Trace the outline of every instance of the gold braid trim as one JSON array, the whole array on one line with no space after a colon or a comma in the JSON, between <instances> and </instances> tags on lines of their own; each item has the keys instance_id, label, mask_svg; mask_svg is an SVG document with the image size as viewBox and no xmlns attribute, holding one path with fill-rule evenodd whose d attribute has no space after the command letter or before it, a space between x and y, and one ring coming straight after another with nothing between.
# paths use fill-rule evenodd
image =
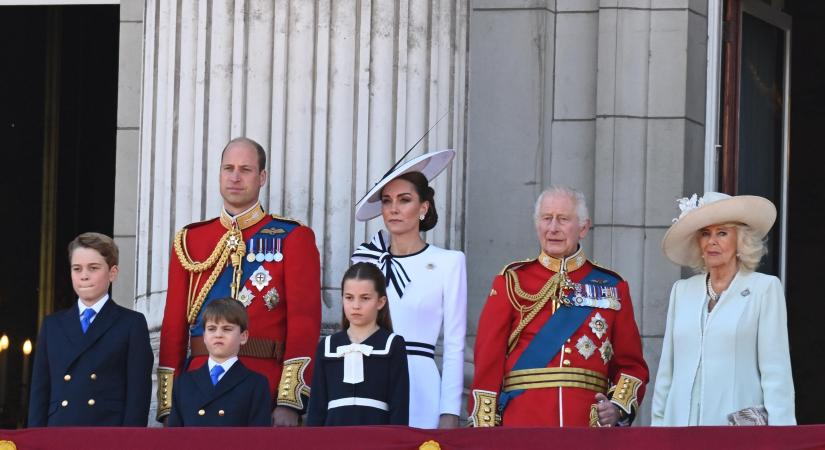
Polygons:
<instances>
[{"instance_id":1,"label":"gold braid trim","mask_svg":"<svg viewBox=\"0 0 825 450\"><path fill-rule=\"evenodd\" d=\"M524 291L520 285L518 277L514 271L507 270L505 276L508 298L514 308L520 313L521 317L519 324L508 337L508 355L514 348L520 335L524 329L544 307L549 301L553 300L553 313L560 304L569 305L569 301L564 297L564 290L569 288L571 283L564 271L555 273L538 292L531 294ZM525 306L520 303L519 299L533 303L529 306ZM524 313L528 313L525 318Z\"/></svg>"},{"instance_id":2,"label":"gold braid trim","mask_svg":"<svg viewBox=\"0 0 825 450\"><path fill-rule=\"evenodd\" d=\"M230 257L234 271L231 286L231 297L236 298L242 272L241 267L241 261L246 251L246 247L241 231L237 228L230 229L221 237L216 246L205 262L195 262L189 256L185 248L187 229L185 228L176 233L174 244L174 249L179 260L184 269L190 273L190 297L193 286L191 274L195 273L199 274L211 268L215 267L195 298L188 307L187 320L190 325L194 323L208 293L214 285L221 271L216 269L226 265Z\"/></svg>"}]
</instances>

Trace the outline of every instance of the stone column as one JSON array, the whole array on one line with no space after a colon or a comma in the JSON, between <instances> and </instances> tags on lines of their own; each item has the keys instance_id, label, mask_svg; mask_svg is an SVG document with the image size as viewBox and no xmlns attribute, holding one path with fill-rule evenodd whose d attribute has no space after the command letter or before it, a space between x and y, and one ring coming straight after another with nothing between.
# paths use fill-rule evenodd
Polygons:
<instances>
[{"instance_id":1,"label":"stone column","mask_svg":"<svg viewBox=\"0 0 825 450\"><path fill-rule=\"evenodd\" d=\"M150 0L145 3L136 247L135 304L147 317L153 336L157 336L163 313L171 242L175 232L185 224L218 216L221 204L218 188L219 153L230 138L244 134L262 143L269 153L270 181L262 193L262 203L271 211L305 222L314 229L322 259L323 327L328 332L340 321L340 280L352 250L381 226L380 219L365 225L354 221L354 205L368 189L442 114L447 116L413 154L444 148L455 148L459 153L451 168L435 182L436 202L443 219L427 239L432 243L462 250L463 234L466 86L466 1L461 1L251 0L180 1Z\"/></svg>"}]
</instances>

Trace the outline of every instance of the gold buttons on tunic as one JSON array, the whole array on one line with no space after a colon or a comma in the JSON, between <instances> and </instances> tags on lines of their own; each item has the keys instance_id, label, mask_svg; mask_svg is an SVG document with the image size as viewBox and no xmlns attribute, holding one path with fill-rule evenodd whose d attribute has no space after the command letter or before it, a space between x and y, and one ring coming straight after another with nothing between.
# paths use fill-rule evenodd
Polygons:
<instances>
[{"instance_id":1,"label":"gold buttons on tunic","mask_svg":"<svg viewBox=\"0 0 825 450\"><path fill-rule=\"evenodd\" d=\"M88 405L90 406L94 406L95 404L95 400L93 399L89 399L88 401Z\"/></svg>"},{"instance_id":2,"label":"gold buttons on tunic","mask_svg":"<svg viewBox=\"0 0 825 450\"><path fill-rule=\"evenodd\" d=\"M492 412L490 407L484 407L483 410L486 413L490 413Z\"/></svg>"},{"instance_id":3,"label":"gold buttons on tunic","mask_svg":"<svg viewBox=\"0 0 825 450\"><path fill-rule=\"evenodd\" d=\"M489 399L485 399L484 402L485 405L489 405L493 402Z\"/></svg>"},{"instance_id":4,"label":"gold buttons on tunic","mask_svg":"<svg viewBox=\"0 0 825 450\"><path fill-rule=\"evenodd\" d=\"M94 381L95 380L97 380L97 375L94 373L93 372L90 376L90 379Z\"/></svg>"},{"instance_id":5,"label":"gold buttons on tunic","mask_svg":"<svg viewBox=\"0 0 825 450\"><path fill-rule=\"evenodd\" d=\"M65 376L64 374L63 380L67 382L71 380L71 378L72 378L70 374L66 374Z\"/></svg>"},{"instance_id":6,"label":"gold buttons on tunic","mask_svg":"<svg viewBox=\"0 0 825 450\"><path fill-rule=\"evenodd\" d=\"M565 347L564 349L564 353L566 354L570 354L572 350L568 347Z\"/></svg>"},{"instance_id":7,"label":"gold buttons on tunic","mask_svg":"<svg viewBox=\"0 0 825 450\"><path fill-rule=\"evenodd\" d=\"M205 411L204 409L200 409L198 412L198 415L203 416L205 415Z\"/></svg>"},{"instance_id":8,"label":"gold buttons on tunic","mask_svg":"<svg viewBox=\"0 0 825 450\"><path fill-rule=\"evenodd\" d=\"M568 360L563 360L563 365L566 366L570 366L571 362Z\"/></svg>"},{"instance_id":9,"label":"gold buttons on tunic","mask_svg":"<svg viewBox=\"0 0 825 450\"><path fill-rule=\"evenodd\" d=\"M221 410L218 411L218 415L220 416L224 416L225 415L225 411L221 409Z\"/></svg>"},{"instance_id":10,"label":"gold buttons on tunic","mask_svg":"<svg viewBox=\"0 0 825 450\"><path fill-rule=\"evenodd\" d=\"M63 400L61 403L62 408L63 407L67 407L68 406L68 402L67 400Z\"/></svg>"}]
</instances>

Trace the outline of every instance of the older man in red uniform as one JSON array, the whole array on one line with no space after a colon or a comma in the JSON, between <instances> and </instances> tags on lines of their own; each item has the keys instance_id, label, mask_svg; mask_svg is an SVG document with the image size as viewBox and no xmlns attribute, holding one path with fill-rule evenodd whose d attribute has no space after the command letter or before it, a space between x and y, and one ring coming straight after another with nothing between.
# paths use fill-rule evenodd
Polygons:
<instances>
[{"instance_id":1,"label":"older man in red uniform","mask_svg":"<svg viewBox=\"0 0 825 450\"><path fill-rule=\"evenodd\" d=\"M475 349L475 373L469 405L470 420L474 426L610 426L631 424L642 399L648 379L648 369L643 358L640 336L635 321L627 282L614 272L597 266L585 258L579 244L589 230L590 223L584 197L581 193L568 188L554 187L543 192L536 203L535 224L542 251L538 258L509 264L495 280L480 318Z\"/></svg>"},{"instance_id":2,"label":"older man in red uniform","mask_svg":"<svg viewBox=\"0 0 825 450\"><path fill-rule=\"evenodd\" d=\"M220 190L224 205L220 217L187 226L176 234L170 262L168 288L161 335L158 375L158 420L163 421L170 411L174 376L184 370L194 370L206 363L208 356L203 340L203 323L201 314L205 305L216 298L232 297L246 305L249 320L249 340L241 347L239 357L246 367L268 377L273 397L273 421L275 425L296 426L300 414L307 405L312 366L312 357L320 334L320 260L312 230L298 222L265 213L259 202L259 193L267 178L265 152L259 144L247 138L237 138L228 143L222 154L220 173Z\"/></svg>"}]
</instances>

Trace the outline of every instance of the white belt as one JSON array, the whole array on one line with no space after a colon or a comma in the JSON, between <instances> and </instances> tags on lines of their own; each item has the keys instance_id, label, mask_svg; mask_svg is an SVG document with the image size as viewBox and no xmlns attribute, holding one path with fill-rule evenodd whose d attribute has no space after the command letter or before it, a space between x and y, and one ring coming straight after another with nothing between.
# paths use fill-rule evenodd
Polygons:
<instances>
[{"instance_id":1,"label":"white belt","mask_svg":"<svg viewBox=\"0 0 825 450\"><path fill-rule=\"evenodd\" d=\"M389 410L389 405L384 402L368 398L354 397L347 398L343 398L334 400L328 402L328 409L346 406L363 406L375 408L387 411Z\"/></svg>"}]
</instances>

